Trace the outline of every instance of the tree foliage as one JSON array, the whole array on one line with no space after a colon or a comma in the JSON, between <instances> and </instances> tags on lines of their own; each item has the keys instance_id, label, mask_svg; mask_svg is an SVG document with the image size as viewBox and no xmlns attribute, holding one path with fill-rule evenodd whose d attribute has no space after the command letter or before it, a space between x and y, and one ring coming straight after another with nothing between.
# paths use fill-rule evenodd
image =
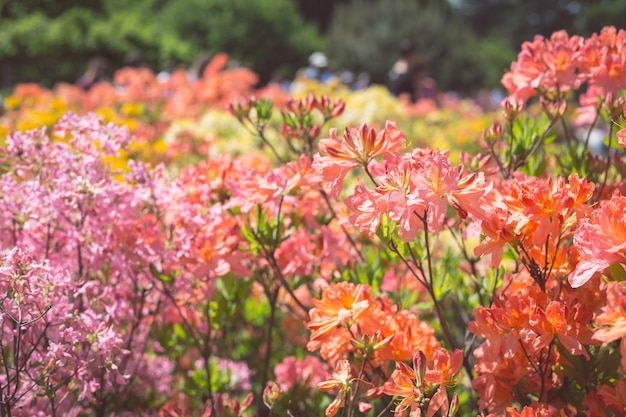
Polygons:
<instances>
[{"instance_id":1,"label":"tree foliage","mask_svg":"<svg viewBox=\"0 0 626 417\"><path fill-rule=\"evenodd\" d=\"M267 79L274 70L294 71L297 67L305 65L307 56L313 51L322 47L321 39L317 34L313 26L305 25L293 0L256 0L252 2L245 0L178 0L169 2L162 12L164 25L194 46L213 51L225 51L260 74L262 79Z\"/></svg>"},{"instance_id":2,"label":"tree foliage","mask_svg":"<svg viewBox=\"0 0 626 417\"><path fill-rule=\"evenodd\" d=\"M370 72L375 81L384 82L388 70L399 55L399 45L404 40L410 40L415 44L420 54L424 55L430 63L430 72L442 89L468 90L484 82L483 61L470 27L465 24L446 2L422 0L418 1L404 0L354 0L349 3L337 6L328 32L328 42L331 61L338 67Z\"/></svg>"},{"instance_id":3,"label":"tree foliage","mask_svg":"<svg viewBox=\"0 0 626 417\"><path fill-rule=\"evenodd\" d=\"M517 50L522 42L530 40L537 34L547 36L556 31L563 30L583 36L588 36L595 32L599 32L602 27L610 25L621 27L626 26L626 3L620 0L601 0L590 2L574 0L460 0L454 2L458 8L468 19L477 34L486 37L497 37L508 43Z\"/></svg>"},{"instance_id":4,"label":"tree foliage","mask_svg":"<svg viewBox=\"0 0 626 417\"><path fill-rule=\"evenodd\" d=\"M259 72L263 80L267 79L273 69L283 67L292 71L306 63L306 55L321 47L321 39L312 26L304 24L293 0L260 0L253 2L242 0L136 0L132 2L120 0L103 0L84 2L73 0L51 1L46 0L0 1L0 65L3 69L0 73L0 85L10 85L17 82L36 81L46 84L59 80L73 81L84 69L88 60L95 55L106 57L115 68L123 63L124 56L130 53L139 54L145 62L156 68L166 59L189 65L202 51L214 52L224 51Z\"/></svg>"}]
</instances>

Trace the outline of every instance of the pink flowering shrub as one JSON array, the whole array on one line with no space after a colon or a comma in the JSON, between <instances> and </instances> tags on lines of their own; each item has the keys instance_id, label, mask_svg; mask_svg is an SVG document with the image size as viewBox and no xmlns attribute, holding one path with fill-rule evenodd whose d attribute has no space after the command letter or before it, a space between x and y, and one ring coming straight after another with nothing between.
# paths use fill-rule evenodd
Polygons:
<instances>
[{"instance_id":1,"label":"pink flowering shrub","mask_svg":"<svg viewBox=\"0 0 626 417\"><path fill-rule=\"evenodd\" d=\"M153 395L162 395L170 389L169 360L155 355L158 347L150 337L150 328L160 310L161 296L151 272L151 266L166 263L165 237L160 222L158 210L164 179L161 170L149 170L141 164L134 164L123 180L119 179L104 160L125 147L130 139L126 129L104 124L93 115L80 118L69 113L55 127L53 139L45 130L11 134L2 152L3 168L0 180L1 205L0 232L6 257L7 276L24 283L8 281L13 290L28 303L5 300L4 328L8 330L13 322L13 332L22 332L23 344L15 349L29 353L27 358L17 359L6 369L35 379L19 385L21 396L5 391L29 416L36 410L49 415L73 415L88 411L99 416L118 407L134 407L128 401L140 390L147 401L145 388L137 388L149 384ZM41 376L35 377L20 360L31 360ZM18 381L5 374L9 389ZM30 299L36 293L41 299Z\"/></svg>"},{"instance_id":2,"label":"pink flowering shrub","mask_svg":"<svg viewBox=\"0 0 626 417\"><path fill-rule=\"evenodd\" d=\"M67 297L74 289L69 274L65 271L52 269L47 261L38 263L31 255L17 247L3 251L0 269L3 296L1 301L0 312L2 339L1 359L4 366L0 384L3 399L0 405L4 413L11 409L15 413L31 414L26 408L27 403L31 410L51 408L48 402L36 395L38 391L65 391L64 386L68 381L62 374L63 367L74 365L73 357L78 356L74 345L66 343L64 339L72 337L73 326L81 326L77 319L71 320L71 312L67 311ZM42 349L44 344L50 345L48 349Z\"/></svg>"}]
</instances>

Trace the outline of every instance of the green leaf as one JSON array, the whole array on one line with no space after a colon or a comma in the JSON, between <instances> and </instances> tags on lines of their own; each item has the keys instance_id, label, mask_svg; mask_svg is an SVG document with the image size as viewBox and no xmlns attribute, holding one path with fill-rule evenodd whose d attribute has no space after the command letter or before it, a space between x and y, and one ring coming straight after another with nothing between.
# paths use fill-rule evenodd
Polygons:
<instances>
[{"instance_id":1,"label":"green leaf","mask_svg":"<svg viewBox=\"0 0 626 417\"><path fill-rule=\"evenodd\" d=\"M188 336L184 328L179 324L174 324L173 326L174 334L178 339L182 341L186 341L188 337Z\"/></svg>"},{"instance_id":2,"label":"green leaf","mask_svg":"<svg viewBox=\"0 0 626 417\"><path fill-rule=\"evenodd\" d=\"M614 263L616 264L612 264L609 268L609 273L611 278L615 281L619 282L626 281L626 273L622 265L618 263Z\"/></svg>"},{"instance_id":3,"label":"green leaf","mask_svg":"<svg viewBox=\"0 0 626 417\"><path fill-rule=\"evenodd\" d=\"M166 274L162 274L161 271L160 273L154 264L150 263L149 266L150 271L152 276L165 284L170 284L174 282L174 276Z\"/></svg>"}]
</instances>

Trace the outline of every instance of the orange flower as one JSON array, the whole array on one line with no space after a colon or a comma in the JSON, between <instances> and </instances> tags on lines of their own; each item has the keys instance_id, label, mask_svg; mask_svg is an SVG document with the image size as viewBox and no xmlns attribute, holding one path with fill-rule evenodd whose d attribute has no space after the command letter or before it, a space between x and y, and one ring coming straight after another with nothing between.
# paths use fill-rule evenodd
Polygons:
<instances>
[{"instance_id":1,"label":"orange flower","mask_svg":"<svg viewBox=\"0 0 626 417\"><path fill-rule=\"evenodd\" d=\"M607 343L609 343L615 340L626 336L626 282L610 282L607 287L607 302L603 312L596 318L596 323L600 326L604 326L597 330L594 335L594 339Z\"/></svg>"},{"instance_id":2,"label":"orange flower","mask_svg":"<svg viewBox=\"0 0 626 417\"><path fill-rule=\"evenodd\" d=\"M340 388L346 390L348 389L351 379L351 371L350 364L348 360L340 360L337 364L331 376L331 379L321 382L317 384L317 388L322 391L329 391L335 388Z\"/></svg>"},{"instance_id":3,"label":"orange flower","mask_svg":"<svg viewBox=\"0 0 626 417\"><path fill-rule=\"evenodd\" d=\"M585 180L580 180L577 175L570 175L569 184L562 178L544 180L534 177L525 177L521 174L517 174L515 179L506 183L504 200L512 212L511 220L517 224L515 233L522 233L526 248L530 248L532 244L543 248L548 239L557 240L563 235L564 231L576 223L577 215L583 204L591 198L594 186Z\"/></svg>"},{"instance_id":4,"label":"orange flower","mask_svg":"<svg viewBox=\"0 0 626 417\"><path fill-rule=\"evenodd\" d=\"M611 410L615 416L623 415L624 411L626 408L626 381L618 381L613 388L607 385L602 385L597 391L597 393L605 407Z\"/></svg>"},{"instance_id":5,"label":"orange flower","mask_svg":"<svg viewBox=\"0 0 626 417\"><path fill-rule=\"evenodd\" d=\"M412 413L418 409L419 405L418 401L423 398L423 387L421 381L418 381L416 372L403 362L396 362L396 367L389 380L384 384L384 393L391 396L396 396L402 398L395 408L394 412L397 417L405 416L408 409L410 409Z\"/></svg>"},{"instance_id":6,"label":"orange flower","mask_svg":"<svg viewBox=\"0 0 626 417\"><path fill-rule=\"evenodd\" d=\"M520 413L512 407L508 407L506 410L509 417L563 417L570 414L565 412L567 411L562 409L560 410L552 406L542 403L534 402L529 406L525 406Z\"/></svg>"},{"instance_id":7,"label":"orange flower","mask_svg":"<svg viewBox=\"0 0 626 417\"><path fill-rule=\"evenodd\" d=\"M620 346L622 368L626 370L626 282L610 282L607 287L607 302L603 312L596 317L596 322L600 327L593 336L593 338L604 343L609 343L620 338L622 339Z\"/></svg>"},{"instance_id":8,"label":"orange flower","mask_svg":"<svg viewBox=\"0 0 626 417\"><path fill-rule=\"evenodd\" d=\"M407 310L403 310L394 315L390 315L383 328L383 334L386 336L393 335L393 338L385 348L380 351L378 356L383 360L406 361L411 360L416 351L422 351L429 360L432 358L435 351L440 348L440 344L436 339L433 328L425 322L420 321L416 315Z\"/></svg>"},{"instance_id":9,"label":"orange flower","mask_svg":"<svg viewBox=\"0 0 626 417\"><path fill-rule=\"evenodd\" d=\"M569 283L575 288L582 286L597 273L602 272L611 265L617 263L626 263L626 219L624 215L626 208L626 198L616 191L611 198L596 208L588 219L582 219L574 237L574 244L580 253L581 259L575 270L569 277Z\"/></svg>"},{"instance_id":10,"label":"orange flower","mask_svg":"<svg viewBox=\"0 0 626 417\"><path fill-rule=\"evenodd\" d=\"M517 237L514 231L514 225L510 220L510 211L496 207L495 206L490 216L481 221L481 225L485 240L473 250L475 255L480 256L487 254L491 254L490 266L494 267L498 267L502 260L505 247L507 243L512 243Z\"/></svg>"},{"instance_id":11,"label":"orange flower","mask_svg":"<svg viewBox=\"0 0 626 417\"><path fill-rule=\"evenodd\" d=\"M422 407L428 403L427 415L432 416L441 408L443 416L448 414L448 399L446 386L455 386L459 378L458 373L463 363L463 353L457 349L451 356L444 348L439 348L435 354L435 360L427 364L427 359L422 351L418 351L413 358L413 369L403 362L396 362L396 369L384 386L385 394L402 398L394 410L396 416L400 417L405 415L410 408L411 416L418 416L422 414ZM423 399L431 399L427 402Z\"/></svg>"},{"instance_id":12,"label":"orange flower","mask_svg":"<svg viewBox=\"0 0 626 417\"><path fill-rule=\"evenodd\" d=\"M367 166L372 159L399 151L403 146L405 142L405 138L404 133L397 131L394 122L387 122L385 128L377 134L375 130L369 127L364 123L358 129L352 128L346 128L344 132L343 142L337 137L335 128L330 130L330 138L320 140L319 144L320 150L327 154L329 158L341 161L353 161L362 166Z\"/></svg>"},{"instance_id":13,"label":"orange flower","mask_svg":"<svg viewBox=\"0 0 626 417\"><path fill-rule=\"evenodd\" d=\"M332 374L331 379L326 381L321 382L316 386L322 391L328 391L336 388L340 389L336 397L326 409L325 414L327 417L331 417L335 415L341 407L345 406L345 398L350 389L351 375L350 363L346 360L342 360L337 363L335 370Z\"/></svg>"},{"instance_id":14,"label":"orange flower","mask_svg":"<svg viewBox=\"0 0 626 417\"><path fill-rule=\"evenodd\" d=\"M310 339L312 341L323 339L332 334L335 329L341 328L349 325L362 315L371 310L375 303L370 297L370 287L365 285L357 285L347 282L342 282L337 284L331 285L323 289L321 300L312 300L315 306L310 312L311 320L306 325L312 332Z\"/></svg>"},{"instance_id":15,"label":"orange flower","mask_svg":"<svg viewBox=\"0 0 626 417\"><path fill-rule=\"evenodd\" d=\"M424 378L426 382L436 385L441 385L451 387L456 385L460 377L459 372L463 364L463 354L458 348L450 355L448 351L443 348L439 348L434 353L432 367L426 371Z\"/></svg>"}]
</instances>

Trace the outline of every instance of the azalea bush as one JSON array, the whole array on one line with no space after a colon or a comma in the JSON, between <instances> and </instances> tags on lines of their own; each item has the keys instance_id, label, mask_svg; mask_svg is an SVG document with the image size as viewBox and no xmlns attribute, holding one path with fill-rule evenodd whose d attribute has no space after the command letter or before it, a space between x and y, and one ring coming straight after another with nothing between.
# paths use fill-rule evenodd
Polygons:
<instances>
[{"instance_id":1,"label":"azalea bush","mask_svg":"<svg viewBox=\"0 0 626 417\"><path fill-rule=\"evenodd\" d=\"M413 106L389 99L398 108L398 120L368 120L365 96L387 97L375 89L342 97L306 92L296 97L256 95L251 86L238 84L242 95L224 101L229 90L184 88L168 97L152 90L151 77L135 91L136 79L120 91L135 94L132 106L142 103L141 119L149 126L163 124L159 134L170 154L166 164L132 153L133 146L146 146L145 139L127 124L78 108L31 129L17 127L35 113L25 94L4 116L8 132L0 151L0 407L0 416L28 415L291 416L327 415L354 416L619 416L626 407L625 294L626 197L624 191L626 32L609 27L587 39L560 32L526 43L502 81L509 94L497 115L473 138L460 137L453 150L428 145L410 129L412 119L433 117L427 102ZM227 76L214 67L205 82L226 82ZM108 108L123 112L125 104L116 91ZM462 106L434 111L474 117ZM180 115L170 108L176 97L184 101ZM350 104L363 102L363 121ZM246 137L238 146L222 142ZM205 137L201 148L186 146ZM461 151L474 142L474 151Z\"/></svg>"},{"instance_id":2,"label":"azalea bush","mask_svg":"<svg viewBox=\"0 0 626 417\"><path fill-rule=\"evenodd\" d=\"M215 156L224 153L239 156L260 144L255 135L243 129L227 110L228 103L237 98L252 96L271 99L277 109L283 108L289 96L279 86L271 85L260 88L255 87L259 77L245 67L228 68L230 60L228 55L220 53L213 58L198 81L193 81L182 68L175 70L167 80L163 80L147 68L122 68L115 73L111 82L100 82L87 92L74 85L59 83L50 90L34 83L18 85L4 101L4 114L0 116L0 141L15 130L25 131L46 126L50 128L67 112L83 115L92 112L109 122L128 127L133 137L128 150L123 150L117 164L121 169L129 158L156 164L163 162L170 167L181 168L190 163L196 163L208 155ZM458 150L468 150L474 137L491 122L493 114L483 111L471 100L446 99L442 94L439 108L429 99L416 104L394 98L385 87L375 85L360 91L352 91L337 80L324 84L312 80L296 79L291 94L296 98L302 98L309 94L345 100L348 109L341 115L330 121L328 127L342 128L365 122L381 128L387 120L394 120L400 128L411 134L415 146L431 146L440 149L454 149L453 157L458 158ZM271 123L277 132L282 122L277 112Z\"/></svg>"},{"instance_id":3,"label":"azalea bush","mask_svg":"<svg viewBox=\"0 0 626 417\"><path fill-rule=\"evenodd\" d=\"M188 138L181 137L176 146L165 142L166 132L174 122L181 123L199 120L209 109L224 109L230 101L243 95L255 95L274 98L278 102L284 101L285 94L278 88L267 87L263 89L254 89L259 77L248 69L242 67L231 69L226 68L229 61L228 55L222 53L216 55L207 66L199 80L191 80L184 69L176 69L167 80L159 80L156 74L146 68L123 68L116 72L111 82L104 81L96 84L87 92L77 86L64 83L57 84L51 91L36 84L20 84L4 101L5 114L0 119L0 138L4 138L12 131L25 131L46 126L50 128L67 112L84 115L93 111L105 121L126 126L134 136L129 148L123 151L123 156L152 163L171 162L172 152L183 153L185 146L200 154L197 144Z\"/></svg>"}]
</instances>

